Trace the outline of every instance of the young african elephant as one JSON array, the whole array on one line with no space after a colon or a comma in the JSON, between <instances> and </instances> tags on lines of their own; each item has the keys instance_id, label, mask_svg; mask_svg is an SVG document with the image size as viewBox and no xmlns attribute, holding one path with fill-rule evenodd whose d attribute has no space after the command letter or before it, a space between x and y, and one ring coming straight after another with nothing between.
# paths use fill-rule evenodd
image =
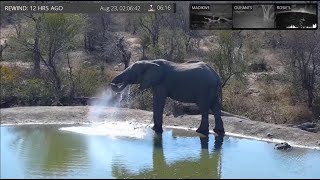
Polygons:
<instances>
[{"instance_id":1,"label":"young african elephant","mask_svg":"<svg viewBox=\"0 0 320 180\"><path fill-rule=\"evenodd\" d=\"M184 63L176 63L161 59L155 60L144 60L135 62L119 75L114 78L110 84L113 91L118 92L122 91L128 84L140 84L139 90L142 90L152 88L153 94L153 117L154 125L152 129L156 132L163 132L162 126L163 120L163 112L167 96L178 101L188 103L196 103L198 106L202 115L202 120L197 132L208 136L209 132L209 123L208 119L209 109L210 107L215 117L215 125L214 132L220 135L224 135L225 131L224 130L223 122L221 118L221 105L220 101L221 89L221 82L217 73L209 66L205 63L200 61L191 61Z\"/></svg>"}]
</instances>

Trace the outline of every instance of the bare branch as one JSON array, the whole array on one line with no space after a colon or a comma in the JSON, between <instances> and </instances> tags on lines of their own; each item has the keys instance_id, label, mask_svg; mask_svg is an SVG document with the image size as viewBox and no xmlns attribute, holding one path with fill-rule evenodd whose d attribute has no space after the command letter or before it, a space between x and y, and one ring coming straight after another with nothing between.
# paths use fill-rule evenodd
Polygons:
<instances>
[{"instance_id":1,"label":"bare branch","mask_svg":"<svg viewBox=\"0 0 320 180\"><path fill-rule=\"evenodd\" d=\"M140 25L146 29L147 29L150 34L152 34L152 33L151 29L146 26L143 22L143 21L141 17L139 17Z\"/></svg>"}]
</instances>

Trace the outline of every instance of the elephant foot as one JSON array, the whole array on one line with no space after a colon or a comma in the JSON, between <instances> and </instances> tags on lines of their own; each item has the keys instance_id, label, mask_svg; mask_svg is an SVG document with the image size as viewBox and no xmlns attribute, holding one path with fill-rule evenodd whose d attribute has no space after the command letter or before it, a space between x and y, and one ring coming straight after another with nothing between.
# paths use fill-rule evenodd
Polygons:
<instances>
[{"instance_id":1,"label":"elephant foot","mask_svg":"<svg viewBox=\"0 0 320 180\"><path fill-rule=\"evenodd\" d=\"M220 130L215 128L215 129L212 130L219 136L224 136L225 134L225 133L224 129L221 130L220 128Z\"/></svg>"},{"instance_id":2,"label":"elephant foot","mask_svg":"<svg viewBox=\"0 0 320 180\"><path fill-rule=\"evenodd\" d=\"M152 129L153 130L157 133L162 133L163 131L162 127L159 127L153 126Z\"/></svg>"},{"instance_id":3,"label":"elephant foot","mask_svg":"<svg viewBox=\"0 0 320 180\"><path fill-rule=\"evenodd\" d=\"M207 136L209 135L209 129L206 130L198 128L196 131L196 132L204 135Z\"/></svg>"}]
</instances>

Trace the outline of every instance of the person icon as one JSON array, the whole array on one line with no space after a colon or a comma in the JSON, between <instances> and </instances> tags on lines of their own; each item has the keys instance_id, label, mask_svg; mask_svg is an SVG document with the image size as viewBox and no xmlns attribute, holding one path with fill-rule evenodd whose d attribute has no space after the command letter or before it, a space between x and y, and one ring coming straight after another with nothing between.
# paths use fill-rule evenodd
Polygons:
<instances>
[{"instance_id":1,"label":"person icon","mask_svg":"<svg viewBox=\"0 0 320 180\"><path fill-rule=\"evenodd\" d=\"M154 12L155 11L152 4L151 6L150 4L149 10L148 8L148 12Z\"/></svg>"}]
</instances>

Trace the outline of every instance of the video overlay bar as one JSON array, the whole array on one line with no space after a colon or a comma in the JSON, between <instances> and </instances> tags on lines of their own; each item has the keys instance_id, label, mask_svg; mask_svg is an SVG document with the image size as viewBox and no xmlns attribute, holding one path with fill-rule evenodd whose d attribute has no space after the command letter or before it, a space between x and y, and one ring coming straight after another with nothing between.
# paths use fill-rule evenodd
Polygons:
<instances>
[{"instance_id":1,"label":"video overlay bar","mask_svg":"<svg viewBox=\"0 0 320 180\"><path fill-rule=\"evenodd\" d=\"M1 12L6 13L175 13L175 3L115 3L57 3L19 3L1 3Z\"/></svg>"},{"instance_id":2,"label":"video overlay bar","mask_svg":"<svg viewBox=\"0 0 320 180\"><path fill-rule=\"evenodd\" d=\"M195 30L207 30L226 29L239 30L243 29L252 30L318 30L318 4L310 4L303 3L305 4L190 4L190 29Z\"/></svg>"}]
</instances>

